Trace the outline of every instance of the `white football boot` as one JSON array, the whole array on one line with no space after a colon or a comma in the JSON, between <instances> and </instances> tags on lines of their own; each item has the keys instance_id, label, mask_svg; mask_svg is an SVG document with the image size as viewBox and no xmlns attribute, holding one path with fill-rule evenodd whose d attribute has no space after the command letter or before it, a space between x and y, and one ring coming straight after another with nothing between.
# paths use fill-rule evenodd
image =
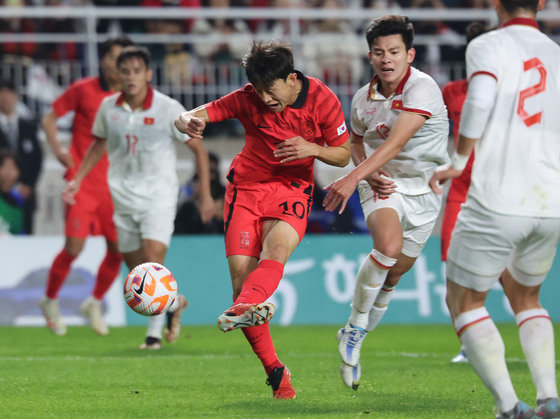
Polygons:
<instances>
[{"instance_id":1,"label":"white football boot","mask_svg":"<svg viewBox=\"0 0 560 419\"><path fill-rule=\"evenodd\" d=\"M101 309L101 302L93 297L90 296L85 300L82 303L80 307L83 315L89 319L90 324L94 331L101 335L106 335L110 332L106 323L105 323Z\"/></svg>"},{"instance_id":2,"label":"white football boot","mask_svg":"<svg viewBox=\"0 0 560 419\"><path fill-rule=\"evenodd\" d=\"M340 374L343 381L345 385L353 389L353 390L357 390L359 386L360 382L361 372L361 366L359 362L356 366L352 366L345 364L343 361L340 366Z\"/></svg>"},{"instance_id":3,"label":"white football boot","mask_svg":"<svg viewBox=\"0 0 560 419\"><path fill-rule=\"evenodd\" d=\"M40 300L40 306L46 321L48 329L49 327L53 332L55 334L61 336L66 335L67 329L62 320L60 315L58 299L51 299L45 296Z\"/></svg>"},{"instance_id":4,"label":"white football boot","mask_svg":"<svg viewBox=\"0 0 560 419\"><path fill-rule=\"evenodd\" d=\"M360 358L360 350L367 333L365 329L351 325L349 322L344 328L339 330L337 336L339 343L338 350L339 348L339 353L343 362L350 366L357 366Z\"/></svg>"}]
</instances>

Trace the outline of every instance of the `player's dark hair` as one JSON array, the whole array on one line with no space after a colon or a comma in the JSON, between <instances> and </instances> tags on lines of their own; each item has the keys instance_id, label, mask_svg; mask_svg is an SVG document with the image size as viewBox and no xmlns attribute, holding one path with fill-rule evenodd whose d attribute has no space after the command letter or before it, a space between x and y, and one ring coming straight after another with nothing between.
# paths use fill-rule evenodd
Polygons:
<instances>
[{"instance_id":1,"label":"player's dark hair","mask_svg":"<svg viewBox=\"0 0 560 419\"><path fill-rule=\"evenodd\" d=\"M101 58L105 57L111 50L115 46L119 46L123 48L134 45L134 42L125 36L113 38L108 39L100 45L99 49Z\"/></svg>"},{"instance_id":2,"label":"player's dark hair","mask_svg":"<svg viewBox=\"0 0 560 419\"><path fill-rule=\"evenodd\" d=\"M538 11L538 0L500 0L500 2L508 14L512 14L520 10L526 10L535 13Z\"/></svg>"},{"instance_id":3,"label":"player's dark hair","mask_svg":"<svg viewBox=\"0 0 560 419\"><path fill-rule=\"evenodd\" d=\"M471 42L474 39L487 31L486 23L482 22L476 22L476 21L471 23L467 26L465 35L467 44Z\"/></svg>"},{"instance_id":4,"label":"player's dark hair","mask_svg":"<svg viewBox=\"0 0 560 419\"><path fill-rule=\"evenodd\" d=\"M151 59L150 53L147 48L139 46L129 46L125 47L117 59L117 67L120 67L121 64L128 60L132 58L138 58L145 62L146 68L149 68Z\"/></svg>"},{"instance_id":5,"label":"player's dark hair","mask_svg":"<svg viewBox=\"0 0 560 419\"><path fill-rule=\"evenodd\" d=\"M288 76L294 72L294 62L292 50L288 45L278 41L271 41L269 42L253 42L251 49L244 57L242 61L242 65L245 70L249 82L257 89L269 89L274 83L278 79L286 80Z\"/></svg>"},{"instance_id":6,"label":"player's dark hair","mask_svg":"<svg viewBox=\"0 0 560 419\"><path fill-rule=\"evenodd\" d=\"M378 37L400 34L408 51L412 48L414 35L414 28L408 17L396 15L388 15L372 21L366 28L366 38L370 51L373 43Z\"/></svg>"},{"instance_id":7,"label":"player's dark hair","mask_svg":"<svg viewBox=\"0 0 560 419\"><path fill-rule=\"evenodd\" d=\"M17 91L16 88L15 84L12 79L0 79L0 90L5 89L15 92Z\"/></svg>"}]
</instances>

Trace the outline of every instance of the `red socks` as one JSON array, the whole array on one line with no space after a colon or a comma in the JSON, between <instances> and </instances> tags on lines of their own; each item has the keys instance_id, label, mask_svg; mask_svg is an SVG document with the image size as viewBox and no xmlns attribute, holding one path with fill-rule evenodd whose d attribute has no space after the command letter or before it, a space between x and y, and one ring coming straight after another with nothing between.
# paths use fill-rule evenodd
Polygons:
<instances>
[{"instance_id":1,"label":"red socks","mask_svg":"<svg viewBox=\"0 0 560 419\"><path fill-rule=\"evenodd\" d=\"M241 292L234 302L237 303L261 303L265 301L273 294L282 278L284 266L279 262L271 260L261 260L256 269L248 275L243 284Z\"/></svg>"},{"instance_id":2,"label":"red socks","mask_svg":"<svg viewBox=\"0 0 560 419\"><path fill-rule=\"evenodd\" d=\"M252 347L253 351L261 361L268 376L275 367L282 367L283 365L279 360L276 354L270 333L268 323L263 325L245 328L241 329Z\"/></svg>"},{"instance_id":3,"label":"red socks","mask_svg":"<svg viewBox=\"0 0 560 419\"><path fill-rule=\"evenodd\" d=\"M101 300L109 289L119 273L122 259L121 253L107 251L106 255L101 264L98 271L96 282L93 292L94 298Z\"/></svg>"},{"instance_id":4,"label":"red socks","mask_svg":"<svg viewBox=\"0 0 560 419\"><path fill-rule=\"evenodd\" d=\"M267 300L275 291L283 275L284 266L279 262L271 260L261 260L257 268L246 277L240 295L235 299L235 303L261 303ZM242 328L243 333L257 356L261 360L267 375L276 367L282 367L283 365L277 357L271 336L268 323L264 325L246 328Z\"/></svg>"},{"instance_id":5,"label":"red socks","mask_svg":"<svg viewBox=\"0 0 560 419\"><path fill-rule=\"evenodd\" d=\"M71 265L75 257L72 256L63 249L55 258L49 272L46 291L46 296L51 299L56 299L61 288L70 270Z\"/></svg>"}]
</instances>

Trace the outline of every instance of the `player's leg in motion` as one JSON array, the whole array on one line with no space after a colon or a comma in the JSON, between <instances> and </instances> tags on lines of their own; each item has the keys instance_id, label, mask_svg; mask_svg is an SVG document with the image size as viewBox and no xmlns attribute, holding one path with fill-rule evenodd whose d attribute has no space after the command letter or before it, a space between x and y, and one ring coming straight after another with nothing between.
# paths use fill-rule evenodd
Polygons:
<instances>
[{"instance_id":1,"label":"player's leg in motion","mask_svg":"<svg viewBox=\"0 0 560 419\"><path fill-rule=\"evenodd\" d=\"M367 217L367 224L374 242L374 249L366 258L358 271L356 285L351 306L351 314L345 327L338 332L339 344L339 351L342 361L348 365L355 366L359 363L361 345L366 337L369 318L369 314L386 280L390 269L394 266L401 251L403 242L403 236L402 229L397 212L391 208L382 208L375 211Z\"/></svg>"},{"instance_id":2,"label":"player's leg in motion","mask_svg":"<svg viewBox=\"0 0 560 419\"><path fill-rule=\"evenodd\" d=\"M220 328L225 331L229 330L220 326L233 318L236 327L243 327L243 332L255 353L261 361L268 377L267 382L272 388L274 397L278 399L289 399L294 398L296 394L291 383L291 374L287 367L281 363L275 351L267 321L272 317L274 306L264 303L275 291L283 275L283 267L290 255L299 243L299 237L296 231L288 224L279 220L268 220L263 223L263 247L260 264L255 257L240 255L234 255L227 257L234 291L234 305L227 310L219 318Z\"/></svg>"},{"instance_id":3,"label":"player's leg in motion","mask_svg":"<svg viewBox=\"0 0 560 419\"><path fill-rule=\"evenodd\" d=\"M519 330L520 341L534 382L537 389L537 416L551 418L560 416L560 406L557 389L554 340L554 333L552 323L548 312L539 305L539 293L540 285L527 287L516 281L508 269L502 276L502 285L512 307Z\"/></svg>"},{"instance_id":4,"label":"player's leg in motion","mask_svg":"<svg viewBox=\"0 0 560 419\"><path fill-rule=\"evenodd\" d=\"M47 283L45 296L40 300L40 305L48 326L55 334L60 335L66 334L66 327L62 321L59 308L58 295L70 271L72 263L82 250L85 243L85 239L80 237L66 237L65 246L55 258L49 272Z\"/></svg>"},{"instance_id":5,"label":"player's leg in motion","mask_svg":"<svg viewBox=\"0 0 560 419\"><path fill-rule=\"evenodd\" d=\"M82 302L81 307L81 311L89 320L90 324L94 331L101 335L105 335L109 333L108 327L103 317L101 306L103 298L119 273L122 259L120 252L118 250L118 246L116 241L107 240L107 252L99 267L96 280L96 283L91 296Z\"/></svg>"},{"instance_id":6,"label":"player's leg in motion","mask_svg":"<svg viewBox=\"0 0 560 419\"><path fill-rule=\"evenodd\" d=\"M502 417L531 418L535 415L528 405L519 400L513 387L506 364L504 343L499 332L484 306L484 302L488 291L480 292L464 287L447 279L447 299L456 332L465 350L469 360L475 371L494 397Z\"/></svg>"}]
</instances>

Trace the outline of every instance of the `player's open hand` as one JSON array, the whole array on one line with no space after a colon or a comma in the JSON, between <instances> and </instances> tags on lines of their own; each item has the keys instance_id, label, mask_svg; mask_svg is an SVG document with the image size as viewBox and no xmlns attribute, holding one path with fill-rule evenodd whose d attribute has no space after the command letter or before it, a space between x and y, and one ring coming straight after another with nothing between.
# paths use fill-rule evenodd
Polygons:
<instances>
[{"instance_id":1,"label":"player's open hand","mask_svg":"<svg viewBox=\"0 0 560 419\"><path fill-rule=\"evenodd\" d=\"M443 192L442 188L440 186L448 180L455 178L461 175L462 171L451 167L444 170L439 171L437 170L434 172L429 182L429 184L434 193L439 194Z\"/></svg>"},{"instance_id":2,"label":"player's open hand","mask_svg":"<svg viewBox=\"0 0 560 419\"><path fill-rule=\"evenodd\" d=\"M298 136L285 140L277 145L278 149L274 151L274 156L283 159L279 162L284 163L299 159L304 159L310 157L314 157L318 155L318 145L307 141L302 136Z\"/></svg>"},{"instance_id":3,"label":"player's open hand","mask_svg":"<svg viewBox=\"0 0 560 419\"><path fill-rule=\"evenodd\" d=\"M67 183L61 195L62 200L66 203L70 205L76 204L75 203L75 196L78 192L80 187L80 183L79 183L74 180L72 180Z\"/></svg>"},{"instance_id":4,"label":"player's open hand","mask_svg":"<svg viewBox=\"0 0 560 419\"><path fill-rule=\"evenodd\" d=\"M199 211L201 218L202 223L205 224L214 218L217 212L217 210L215 202L210 195L206 197L201 196L199 203Z\"/></svg>"},{"instance_id":5,"label":"player's open hand","mask_svg":"<svg viewBox=\"0 0 560 419\"><path fill-rule=\"evenodd\" d=\"M324 188L328 192L323 201L323 206L328 211L334 211L340 204L339 215L343 212L346 206L348 200L356 188L358 183L358 181L350 173Z\"/></svg>"},{"instance_id":6,"label":"player's open hand","mask_svg":"<svg viewBox=\"0 0 560 419\"><path fill-rule=\"evenodd\" d=\"M382 169L380 169L369 176L365 179L368 183L373 191L377 193L381 196L386 196L391 194L396 191L396 185L394 181L390 177L389 173Z\"/></svg>"},{"instance_id":7,"label":"player's open hand","mask_svg":"<svg viewBox=\"0 0 560 419\"><path fill-rule=\"evenodd\" d=\"M71 168L75 166L75 164L72 156L67 149L62 148L56 155L58 161L62 164L67 168Z\"/></svg>"},{"instance_id":8,"label":"player's open hand","mask_svg":"<svg viewBox=\"0 0 560 419\"><path fill-rule=\"evenodd\" d=\"M202 135L206 125L206 122L201 118L195 117L187 112L180 115L174 122L177 129L181 132L188 135L192 138L202 139L204 135Z\"/></svg>"}]
</instances>

